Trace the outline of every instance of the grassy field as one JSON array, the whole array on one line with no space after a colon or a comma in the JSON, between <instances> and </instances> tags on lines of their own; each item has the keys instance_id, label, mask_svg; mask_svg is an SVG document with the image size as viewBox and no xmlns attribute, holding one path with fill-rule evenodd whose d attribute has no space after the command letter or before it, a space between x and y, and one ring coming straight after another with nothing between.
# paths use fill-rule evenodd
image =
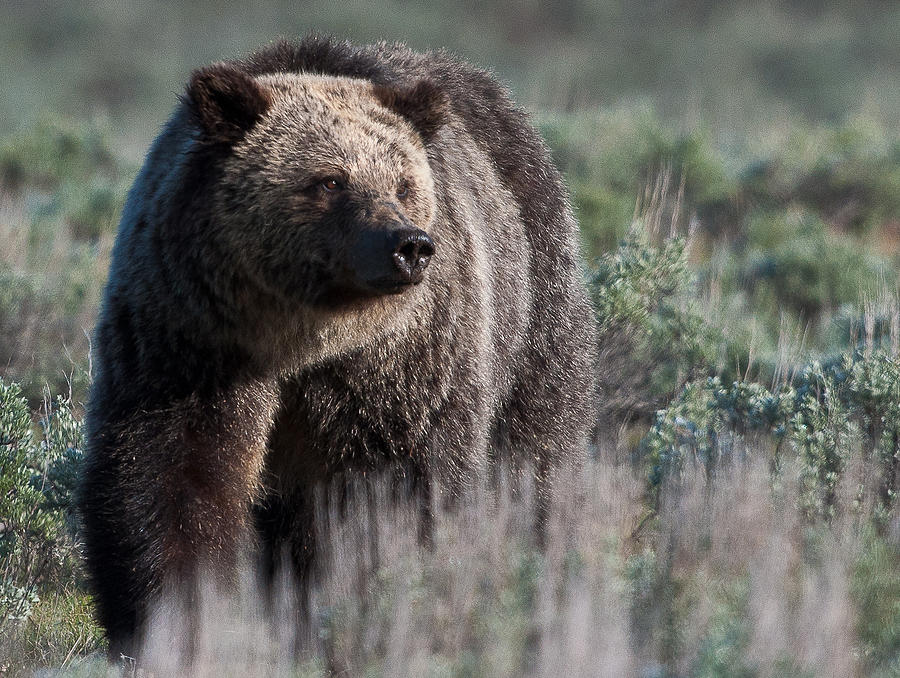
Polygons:
<instances>
[{"instance_id":1,"label":"grassy field","mask_svg":"<svg viewBox=\"0 0 900 678\"><path fill-rule=\"evenodd\" d=\"M475 3L302 7L279 3L131 6L92 0L78 4L7 3L0 26L0 51L9 81L0 100L0 675L107 676L101 632L92 619L71 499L83 447L81 419L90 378L90 337L121 205L147 143L161 123L191 67L312 26L361 39L402 38L419 47L444 45L498 70L532 112L569 184L583 236L585 271L601 329L597 441L562 474L545 551L531 549L529 484L513 475L472 487L455 512L440 511L433 550L417 547L412 510L382 497L321 520L333 523L331 569L312 593L308 620L291 613L294 593L287 585L273 611L259 600L250 570L238 593L206 595L200 659L189 671L197 675L783 677L900 675L900 169L900 10L889 2L618 2ZM180 675L177 626L160 622L146 649L160 675Z\"/></svg>"}]
</instances>

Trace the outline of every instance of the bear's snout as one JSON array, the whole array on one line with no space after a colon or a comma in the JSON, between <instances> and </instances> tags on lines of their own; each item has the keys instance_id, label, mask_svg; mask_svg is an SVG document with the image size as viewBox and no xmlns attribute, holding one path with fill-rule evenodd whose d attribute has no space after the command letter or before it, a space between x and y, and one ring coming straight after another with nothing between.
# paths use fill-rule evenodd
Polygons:
<instances>
[{"instance_id":1,"label":"bear's snout","mask_svg":"<svg viewBox=\"0 0 900 678\"><path fill-rule=\"evenodd\" d=\"M393 262L401 280L414 284L420 282L434 252L434 242L425 232L419 229L403 229L397 233L397 243L393 252Z\"/></svg>"},{"instance_id":2,"label":"bear's snout","mask_svg":"<svg viewBox=\"0 0 900 678\"><path fill-rule=\"evenodd\" d=\"M369 294L398 294L421 282L436 248L434 241L426 232L409 224L393 224L387 227L367 229L360 233L349 253L347 273L348 277L347 283Z\"/></svg>"}]
</instances>

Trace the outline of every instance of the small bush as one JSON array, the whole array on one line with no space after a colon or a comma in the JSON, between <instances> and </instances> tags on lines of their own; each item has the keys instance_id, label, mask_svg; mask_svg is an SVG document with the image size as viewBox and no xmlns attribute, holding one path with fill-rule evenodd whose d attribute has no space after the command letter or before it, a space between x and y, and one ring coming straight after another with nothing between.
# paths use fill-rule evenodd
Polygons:
<instances>
[{"instance_id":1,"label":"small bush","mask_svg":"<svg viewBox=\"0 0 900 678\"><path fill-rule=\"evenodd\" d=\"M616 252L601 257L589 282L598 322L601 404L604 418L610 422L647 417L663 403L668 401L685 382L710 371L718 361L723 342L722 334L706 323L695 300L694 277L688 267L685 253L686 239L678 237L666 240L659 247L651 244L649 235L640 221L635 223Z\"/></svg>"},{"instance_id":2,"label":"small bush","mask_svg":"<svg viewBox=\"0 0 900 678\"><path fill-rule=\"evenodd\" d=\"M40 645L49 642L43 631L34 631L34 625L45 628L53 643L59 643L61 638L87 633L79 650L90 650L97 646L97 636L83 592L78 590L80 566L76 540L73 498L76 478L84 443L81 425L69 402L61 399L47 404L37 423L32 419L31 410L19 386L0 380L0 639L0 653L14 652L13 658L24 663L35 658L15 654L16 647L22 652L22 644ZM74 621L52 620L57 613L68 608L78 613L77 629ZM56 648L64 654L51 657L54 662L62 661L70 647Z\"/></svg>"},{"instance_id":3,"label":"small bush","mask_svg":"<svg viewBox=\"0 0 900 678\"><path fill-rule=\"evenodd\" d=\"M862 448L872 465L869 479L875 483L874 518L892 508L898 490L900 459L900 361L881 350L869 355L847 354L841 362L826 367L814 362L791 384L772 392L757 383L735 382L726 387L717 377L688 384L668 407L657 412L655 422L641 444L651 495L655 496L666 477L683 473L685 464L697 463L712 475L720 462L743 453L746 437L770 439L772 469L777 471L782 463L783 441L787 441L799 460L801 479L801 505L808 516L834 516L837 487L852 450Z\"/></svg>"}]
</instances>

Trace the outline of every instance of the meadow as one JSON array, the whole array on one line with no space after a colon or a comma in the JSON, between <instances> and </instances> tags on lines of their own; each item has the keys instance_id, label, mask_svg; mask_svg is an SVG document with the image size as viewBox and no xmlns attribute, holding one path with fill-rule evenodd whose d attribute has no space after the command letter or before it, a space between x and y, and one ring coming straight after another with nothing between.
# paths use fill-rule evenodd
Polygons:
<instances>
[{"instance_id":1,"label":"meadow","mask_svg":"<svg viewBox=\"0 0 900 678\"><path fill-rule=\"evenodd\" d=\"M260 601L251 571L233 597L205 596L201 651L193 675L760 677L900 676L900 109L895 37L900 12L874 0L853 5L789 2L736 5L671 0L648 10L640 3L558 3L549 17L539 3L471 9L464 27L450 28L464 6L417 4L409 12L389 2L372 22L361 8L312 15L320 26L362 39L391 34L421 47L443 43L499 70L530 109L566 178L582 231L584 268L599 327L599 396L596 440L562 474L544 550L530 546L530 487L511 471L473 485L454 511L439 508L433 548L419 547L413 510L382 495L318 519L332 523L331 569L312 592L308 620L292 615L295 593L286 583L274 608ZM299 27L301 19L276 2L241 17L229 2L211 28L200 9L165 3L167 30L179 30L170 59L157 55L139 29L150 22L141 8L119 15L98 0L48 17L33 5L13 3L2 43L22 100L0 101L0 539L0 675L106 676L102 632L94 622L82 568L73 494L84 443L81 421L91 375L90 338L121 206L146 145L190 67ZM179 639L162 612L146 648L158 675L178 675ZM117 35L105 60L86 58L88 37L104 30ZM102 116L70 87L99 78L95 89L109 99ZM241 27L205 43L188 39L190 26L216 32L230 21ZM537 38L555 44L569 66L562 69ZM138 77L141 90L122 90Z\"/></svg>"}]
</instances>

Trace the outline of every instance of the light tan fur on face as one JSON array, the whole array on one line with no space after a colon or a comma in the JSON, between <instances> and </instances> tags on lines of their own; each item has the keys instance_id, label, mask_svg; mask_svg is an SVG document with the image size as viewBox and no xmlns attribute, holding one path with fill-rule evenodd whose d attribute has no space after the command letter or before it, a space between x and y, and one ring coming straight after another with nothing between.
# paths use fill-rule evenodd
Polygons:
<instances>
[{"instance_id":1,"label":"light tan fur on face","mask_svg":"<svg viewBox=\"0 0 900 678\"><path fill-rule=\"evenodd\" d=\"M409 180L419 223L428 225L434 211L432 178L422 140L409 123L382 105L374 96L372 82L358 79L295 74L260 76L259 81L273 93L273 103L265 117L235 149L234 154L243 164L260 150L265 151L266 167L260 168L263 178L275 184L290 180L298 185L331 175L343 178L349 190L365 193L375 200L395 199L400 180ZM293 142L290 147L283 143L287 137Z\"/></svg>"}]
</instances>

